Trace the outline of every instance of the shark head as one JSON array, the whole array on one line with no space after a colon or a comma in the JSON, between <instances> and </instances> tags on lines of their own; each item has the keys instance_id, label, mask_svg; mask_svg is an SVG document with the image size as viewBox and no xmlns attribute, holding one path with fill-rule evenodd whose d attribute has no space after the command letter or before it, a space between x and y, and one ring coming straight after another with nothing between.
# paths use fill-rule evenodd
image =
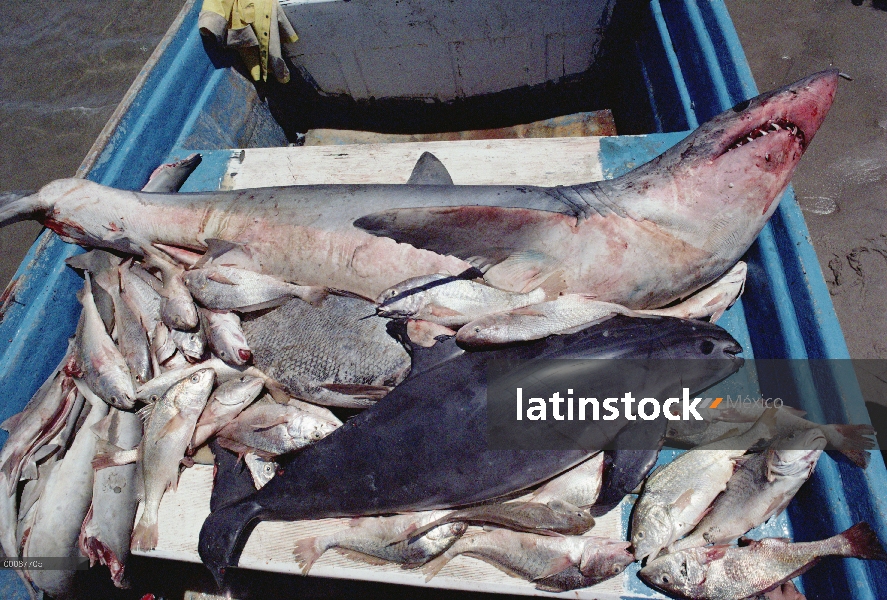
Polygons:
<instances>
[{"instance_id":1,"label":"shark head","mask_svg":"<svg viewBox=\"0 0 887 600\"><path fill-rule=\"evenodd\" d=\"M741 103L709 120L682 141L657 158L612 182L616 193L628 193L640 213L669 228L670 232L696 247L712 252L716 257L726 252L734 262L751 244L778 205L778 199L787 186L794 170L822 123L832 103L837 85L838 71L830 70L812 75L783 88L763 94Z\"/></svg>"}]
</instances>

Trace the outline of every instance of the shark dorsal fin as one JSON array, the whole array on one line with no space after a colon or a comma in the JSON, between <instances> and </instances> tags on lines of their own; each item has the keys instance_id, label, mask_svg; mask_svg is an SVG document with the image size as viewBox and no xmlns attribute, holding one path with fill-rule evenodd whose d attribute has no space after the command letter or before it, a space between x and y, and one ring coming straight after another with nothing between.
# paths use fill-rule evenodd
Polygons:
<instances>
[{"instance_id":1,"label":"shark dorsal fin","mask_svg":"<svg viewBox=\"0 0 887 600\"><path fill-rule=\"evenodd\" d=\"M406 184L421 185L453 185L453 181L449 173L443 164L436 156L431 153L426 151L420 157L416 163Z\"/></svg>"}]
</instances>

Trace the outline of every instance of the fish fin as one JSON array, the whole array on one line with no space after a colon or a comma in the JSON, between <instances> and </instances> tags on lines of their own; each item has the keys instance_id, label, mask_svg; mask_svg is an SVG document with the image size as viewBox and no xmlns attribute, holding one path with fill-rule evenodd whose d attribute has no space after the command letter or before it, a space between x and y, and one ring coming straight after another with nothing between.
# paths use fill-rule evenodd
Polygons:
<instances>
[{"instance_id":1,"label":"fish fin","mask_svg":"<svg viewBox=\"0 0 887 600\"><path fill-rule=\"evenodd\" d=\"M435 317L460 317L464 316L463 313L440 305L430 304L429 306L430 310L430 314Z\"/></svg>"},{"instance_id":2,"label":"fish fin","mask_svg":"<svg viewBox=\"0 0 887 600\"><path fill-rule=\"evenodd\" d=\"M300 540L296 542L293 554L297 563L302 567L302 575L307 575L313 565L327 549L319 547L317 543L319 537L312 537Z\"/></svg>"},{"instance_id":3,"label":"fish fin","mask_svg":"<svg viewBox=\"0 0 887 600\"><path fill-rule=\"evenodd\" d=\"M131 545L131 550L152 550L157 547L159 536L158 525L156 522L151 524L145 524L143 518L135 527L132 534Z\"/></svg>"},{"instance_id":4,"label":"fish fin","mask_svg":"<svg viewBox=\"0 0 887 600\"><path fill-rule=\"evenodd\" d=\"M491 285L508 290L514 290L525 293L539 286L540 279L546 281L550 276L551 270L558 264L557 260L541 252L534 250L517 250L502 261L485 271L484 276L485 281ZM556 273L561 273L560 269Z\"/></svg>"},{"instance_id":5,"label":"fish fin","mask_svg":"<svg viewBox=\"0 0 887 600\"><path fill-rule=\"evenodd\" d=\"M138 461L138 448L127 450L123 450L109 443L105 443L103 448L96 454L92 461L93 470L100 470L105 468L130 464L134 463Z\"/></svg>"},{"instance_id":6,"label":"fish fin","mask_svg":"<svg viewBox=\"0 0 887 600\"><path fill-rule=\"evenodd\" d=\"M867 466L869 457L866 451L875 447L875 441L868 436L875 436L875 430L871 425L863 424L858 425L842 424L836 424L822 427L829 443L833 446L858 466L863 468Z\"/></svg>"},{"instance_id":7,"label":"fish fin","mask_svg":"<svg viewBox=\"0 0 887 600\"><path fill-rule=\"evenodd\" d=\"M544 570L541 574L533 579L534 582L557 574L573 566L573 563L569 556L564 555L559 557L552 562L548 569Z\"/></svg>"},{"instance_id":8,"label":"fish fin","mask_svg":"<svg viewBox=\"0 0 887 600\"><path fill-rule=\"evenodd\" d=\"M558 270L549 276L540 284L539 289L545 290L545 300L550 301L556 299L566 291L568 287L562 270Z\"/></svg>"},{"instance_id":9,"label":"fish fin","mask_svg":"<svg viewBox=\"0 0 887 600\"><path fill-rule=\"evenodd\" d=\"M420 156L415 165L407 182L408 185L454 185L452 178L448 171L441 161L433 154L426 151Z\"/></svg>"},{"instance_id":10,"label":"fish fin","mask_svg":"<svg viewBox=\"0 0 887 600\"><path fill-rule=\"evenodd\" d=\"M20 480L34 480L38 478L38 472L36 462L38 460L35 453L35 456L28 460L22 468L20 474ZM48 446L44 446L41 450L48 448Z\"/></svg>"},{"instance_id":11,"label":"fish fin","mask_svg":"<svg viewBox=\"0 0 887 600\"><path fill-rule=\"evenodd\" d=\"M373 399L377 400L382 398L390 392L393 388L389 386L382 386L362 384L329 383L320 386L330 391L359 398Z\"/></svg>"},{"instance_id":12,"label":"fish fin","mask_svg":"<svg viewBox=\"0 0 887 600\"><path fill-rule=\"evenodd\" d=\"M353 225L374 235L387 237L423 249L464 259L472 259L471 264L483 271L487 265L495 265L485 271L485 278L492 286L511 291L522 291L527 285L538 286L537 276L543 272L547 276L558 262L533 248L542 231L549 230L553 224L570 221L570 217L561 213L535 209L486 206L456 206L449 207L415 208L397 209L366 215L354 221Z\"/></svg>"},{"instance_id":13,"label":"fish fin","mask_svg":"<svg viewBox=\"0 0 887 600\"><path fill-rule=\"evenodd\" d=\"M97 436L99 440L109 440L110 436L110 427L113 420L113 412L108 412L110 413L92 426L91 431Z\"/></svg>"},{"instance_id":14,"label":"fish fin","mask_svg":"<svg viewBox=\"0 0 887 600\"><path fill-rule=\"evenodd\" d=\"M838 535L843 538L849 546L849 552L845 555L869 560L874 560L887 561L887 552L870 526L867 522L860 522Z\"/></svg>"},{"instance_id":15,"label":"fish fin","mask_svg":"<svg viewBox=\"0 0 887 600\"><path fill-rule=\"evenodd\" d=\"M299 290L296 296L306 302L317 307L321 306L326 298L329 294L329 292L326 288L318 286L297 286Z\"/></svg>"},{"instance_id":16,"label":"fish fin","mask_svg":"<svg viewBox=\"0 0 887 600\"><path fill-rule=\"evenodd\" d=\"M191 267L195 265L203 256L202 254L187 249L160 243L155 241L152 245L162 251L181 264Z\"/></svg>"},{"instance_id":17,"label":"fish fin","mask_svg":"<svg viewBox=\"0 0 887 600\"><path fill-rule=\"evenodd\" d=\"M221 274L217 272L211 272L206 275L208 279L226 285L237 285L233 281Z\"/></svg>"},{"instance_id":18,"label":"fish fin","mask_svg":"<svg viewBox=\"0 0 887 600\"><path fill-rule=\"evenodd\" d=\"M334 550L344 556L353 560L376 566L380 566L390 564L387 560L370 555L362 553L358 551L346 548L338 547Z\"/></svg>"},{"instance_id":19,"label":"fish fin","mask_svg":"<svg viewBox=\"0 0 887 600\"><path fill-rule=\"evenodd\" d=\"M147 423L150 419L153 413L155 407L155 403L148 403L143 407L135 412L141 419L143 423Z\"/></svg>"},{"instance_id":20,"label":"fish fin","mask_svg":"<svg viewBox=\"0 0 887 600\"><path fill-rule=\"evenodd\" d=\"M425 577L425 583L429 581L435 576L452 560L453 556L448 554L446 551L444 553L428 562L420 568Z\"/></svg>"},{"instance_id":21,"label":"fish fin","mask_svg":"<svg viewBox=\"0 0 887 600\"><path fill-rule=\"evenodd\" d=\"M14 430L18 429L23 418L23 412L19 412L11 416L5 420L0 424L0 428L10 433Z\"/></svg>"},{"instance_id":22,"label":"fish fin","mask_svg":"<svg viewBox=\"0 0 887 600\"><path fill-rule=\"evenodd\" d=\"M695 490L691 488L686 490L676 499L672 505L672 508L678 511L682 511L688 507L692 499L692 497L695 492Z\"/></svg>"},{"instance_id":23,"label":"fish fin","mask_svg":"<svg viewBox=\"0 0 887 600\"><path fill-rule=\"evenodd\" d=\"M175 432L175 431L188 425L188 420L180 414L176 414L166 422L158 433L158 439L162 438Z\"/></svg>"}]
</instances>

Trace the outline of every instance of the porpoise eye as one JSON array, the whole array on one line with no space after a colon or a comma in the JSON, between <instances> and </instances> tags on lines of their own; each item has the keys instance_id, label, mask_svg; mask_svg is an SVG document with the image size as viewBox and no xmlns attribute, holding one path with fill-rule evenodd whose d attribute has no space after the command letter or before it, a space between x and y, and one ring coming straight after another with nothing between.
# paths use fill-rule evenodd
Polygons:
<instances>
[{"instance_id":1,"label":"porpoise eye","mask_svg":"<svg viewBox=\"0 0 887 600\"><path fill-rule=\"evenodd\" d=\"M714 349L714 345L710 340L705 340L700 344L700 349L703 354L707 355L711 354Z\"/></svg>"}]
</instances>

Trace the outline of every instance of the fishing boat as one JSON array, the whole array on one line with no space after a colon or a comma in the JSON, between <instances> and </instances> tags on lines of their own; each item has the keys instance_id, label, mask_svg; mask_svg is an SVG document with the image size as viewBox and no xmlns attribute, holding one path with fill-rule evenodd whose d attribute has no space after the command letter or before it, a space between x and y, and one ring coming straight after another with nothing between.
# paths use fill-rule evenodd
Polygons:
<instances>
[{"instance_id":1,"label":"fishing boat","mask_svg":"<svg viewBox=\"0 0 887 600\"><path fill-rule=\"evenodd\" d=\"M673 0L563 3L558 12L546 5L542 20L557 16L563 23L523 22L532 3L508 3L494 14L507 21L499 30L453 39L459 23L439 27L433 40L419 34L373 47L364 60L345 65L356 50L331 54L323 34L335 23L347 30L345 17L369 19L371 31L353 37L363 45L381 30L378 23L394 18L371 2L289 0L280 3L306 39L305 51L293 57L294 77L290 85L254 84L243 73L236 55L204 42L197 30L200 2L189 0L123 99L78 170L77 176L122 189L141 189L156 166L200 152L204 160L181 190L192 191L293 183L342 182L348 174L365 182L403 182L418 154L430 148L443 159L472 164L500 155L524 155L530 168L536 155L582 158L586 171L538 173L562 183L614 177L656 156L713 115L759 93L723 1ZM790 188L747 256L749 271L745 294L719 321L741 344L745 357L841 360L850 358L802 215ZM80 250L45 230L34 244L3 295L0 313L0 390L2 419L19 411L60 361L81 311L76 295L83 282L63 261ZM870 523L882 540L887 539L887 473L880 453L873 453L865 470L824 455L805 491L785 514L757 533L822 540L862 520ZM394 135L502 127L579 112L611 109L618 136L532 140L417 142L370 147L290 147L307 128L365 129ZM422 575L330 558L317 564L311 575L515 594L535 594L533 586L481 565L442 574L426 584ZM801 586L818 597L876 600L887 587L887 574L880 564L851 560L827 562L800 578ZM870 422L856 379L837 368L814 380L802 371L791 384L799 389L813 385L818 393L802 397L802 410L825 422ZM164 500L163 515L181 515L179 541L163 537L152 556L199 561L189 527L199 528L210 483L205 470L187 470L176 495ZM274 537L315 530L301 523L296 531L270 527L253 535L241 561L242 567L289 573L300 571L291 557L293 538ZM637 565L605 585L571 593L571 597L645 599L659 596L636 578ZM428 24L436 2L408 2L391 10L402 23ZM484 55L505 50L524 57L533 74L503 71L496 61L483 62ZM11 571L1 571L0 586L3 598L26 598L25 590ZM630 507L625 504L607 527L625 540ZM452 61L447 79L411 76L442 64L443 57ZM425 63L402 71L382 65L399 65L420 50ZM539 29L535 39L512 40L509 31ZM477 9L464 13L451 8L436 16L478 18ZM595 18L571 29L569 15ZM815 398L829 394L841 400L821 405ZM498 72L499 79L483 81L484 70Z\"/></svg>"}]
</instances>

